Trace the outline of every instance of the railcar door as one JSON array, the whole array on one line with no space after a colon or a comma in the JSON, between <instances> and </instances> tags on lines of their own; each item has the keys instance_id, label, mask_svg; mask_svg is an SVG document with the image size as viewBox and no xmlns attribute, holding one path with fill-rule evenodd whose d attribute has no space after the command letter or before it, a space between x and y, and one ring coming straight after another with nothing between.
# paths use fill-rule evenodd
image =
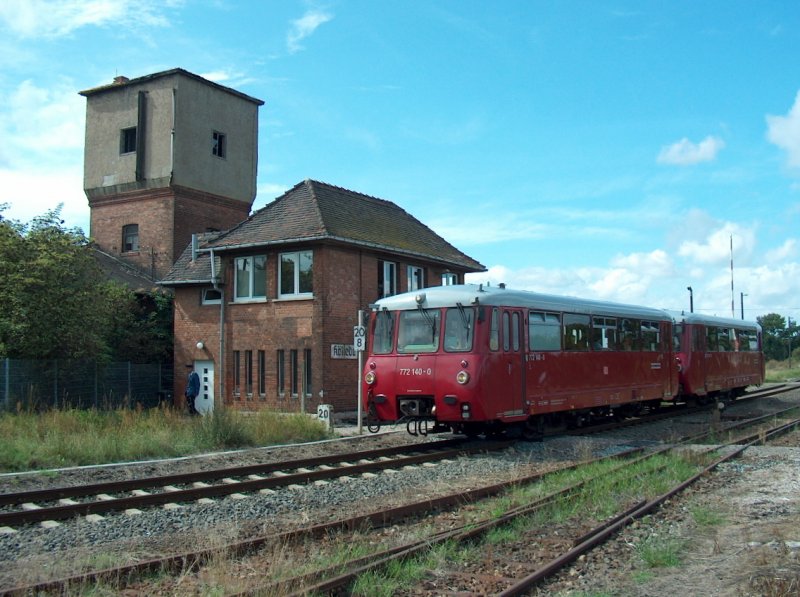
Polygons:
<instances>
[{"instance_id":1,"label":"railcar door","mask_svg":"<svg viewBox=\"0 0 800 597\"><path fill-rule=\"evenodd\" d=\"M523 414L523 403L525 383L525 348L523 323L525 319L523 309L503 309L502 314L502 336L503 370L501 376L504 380L504 387L500 389L503 396L503 409L500 413L501 418L517 417Z\"/></svg>"}]
</instances>

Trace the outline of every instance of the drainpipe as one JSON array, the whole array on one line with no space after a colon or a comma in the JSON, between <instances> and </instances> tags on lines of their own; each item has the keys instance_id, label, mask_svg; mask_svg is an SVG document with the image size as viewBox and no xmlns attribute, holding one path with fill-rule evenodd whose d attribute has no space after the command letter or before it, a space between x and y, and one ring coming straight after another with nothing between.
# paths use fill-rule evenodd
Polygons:
<instances>
[{"instance_id":1,"label":"drainpipe","mask_svg":"<svg viewBox=\"0 0 800 597\"><path fill-rule=\"evenodd\" d=\"M225 309L225 299L224 292L220 291L221 298L220 303L219 328L219 346L218 359L219 363L218 382L219 393L215 401L221 406L224 402L224 390L225 384L224 365L225 335L224 337ZM215 290L220 290L217 276L214 249L210 249L211 271L211 281Z\"/></svg>"}]
</instances>

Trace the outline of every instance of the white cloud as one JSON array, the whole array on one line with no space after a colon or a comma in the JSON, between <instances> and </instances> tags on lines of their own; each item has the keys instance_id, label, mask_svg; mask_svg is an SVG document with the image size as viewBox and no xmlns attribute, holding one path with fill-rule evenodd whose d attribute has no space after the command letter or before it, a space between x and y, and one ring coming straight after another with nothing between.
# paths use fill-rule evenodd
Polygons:
<instances>
[{"instance_id":1,"label":"white cloud","mask_svg":"<svg viewBox=\"0 0 800 597\"><path fill-rule=\"evenodd\" d=\"M63 203L62 216L68 226L78 226L88 233L89 213L87 200L83 192L83 151L85 100L75 93L75 86L68 81L59 82L49 89L40 88L33 81L25 80L8 94L0 94L0 102L7 108L0 112L0 138L5 139L0 149L0 186L3 190L2 201L11 205L4 217L26 222Z\"/></svg>"},{"instance_id":2,"label":"white cloud","mask_svg":"<svg viewBox=\"0 0 800 597\"><path fill-rule=\"evenodd\" d=\"M705 265L728 263L731 257L731 243L733 243L733 253L734 259L747 259L753 252L755 245L755 233L753 228L746 228L730 222L724 224L718 229L709 231L701 240L686 240L682 242L678 250L678 254L696 264Z\"/></svg>"},{"instance_id":3,"label":"white cloud","mask_svg":"<svg viewBox=\"0 0 800 597\"><path fill-rule=\"evenodd\" d=\"M768 130L767 137L769 141L786 151L789 166L794 167L800 167L800 91L798 91L793 105L786 116L779 116L767 115L766 118Z\"/></svg>"},{"instance_id":4,"label":"white cloud","mask_svg":"<svg viewBox=\"0 0 800 597\"><path fill-rule=\"evenodd\" d=\"M291 22L291 27L287 35L287 50L292 54L304 49L300 42L313 34L318 27L333 19L332 15L322 11L314 10L309 10L302 17Z\"/></svg>"},{"instance_id":5,"label":"white cloud","mask_svg":"<svg viewBox=\"0 0 800 597\"><path fill-rule=\"evenodd\" d=\"M658 163L685 166L714 160L721 149L725 147L724 141L718 137L708 136L697 144L692 142L688 138L684 138L677 142L662 148L657 158Z\"/></svg>"},{"instance_id":6,"label":"white cloud","mask_svg":"<svg viewBox=\"0 0 800 597\"><path fill-rule=\"evenodd\" d=\"M782 246L766 253L765 260L768 263L783 261L788 258L797 257L797 243L796 239L790 238L785 241Z\"/></svg>"},{"instance_id":7,"label":"white cloud","mask_svg":"<svg viewBox=\"0 0 800 597\"><path fill-rule=\"evenodd\" d=\"M0 22L15 35L23 38L44 37L61 37L85 26L100 26L137 24L149 27L162 27L170 24L163 13L164 9L182 5L183 0L173 0L161 3L150 0L12 0L0 3Z\"/></svg>"}]
</instances>

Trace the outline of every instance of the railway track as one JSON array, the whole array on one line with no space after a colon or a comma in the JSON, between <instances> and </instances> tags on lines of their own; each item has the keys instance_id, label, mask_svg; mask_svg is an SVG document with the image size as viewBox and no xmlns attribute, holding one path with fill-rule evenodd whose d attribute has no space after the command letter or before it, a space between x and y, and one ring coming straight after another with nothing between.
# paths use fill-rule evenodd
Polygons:
<instances>
[{"instance_id":1,"label":"railway track","mask_svg":"<svg viewBox=\"0 0 800 597\"><path fill-rule=\"evenodd\" d=\"M79 516L92 516L96 522L99 515L115 512L139 513L141 508L203 501L228 496L242 497L245 493L273 491L277 489L340 478L346 476L365 475L387 470L433 463L462 455L503 449L512 444L507 441L476 443L453 439L416 445L393 447L297 460L110 482L71 487L60 487L12 493L0 494L0 526L9 529L30 523L70 519Z\"/></svg>"},{"instance_id":2,"label":"railway track","mask_svg":"<svg viewBox=\"0 0 800 597\"><path fill-rule=\"evenodd\" d=\"M512 487L537 481L542 475L534 475L529 478L520 478L510 482L480 488L472 492L463 492L437 499L426 499L423 503L409 505L333 522L275 536L262 537L226 546L224 551L235 557L252 552L270 544L287 544L305 537L325 537L336 531L376 528L433 510L441 510L502 493ZM46 591L62 592L67 587L96 582L103 578L123 579L137 576L148 571L181 570L185 572L192 570L217 554L218 550L210 551L206 550L176 555L168 558L143 562L133 565L36 585L18 589L31 592ZM368 562L360 562L350 574L357 575L365 570L380 567L371 555ZM414 553L411 545L392 550L404 557L409 557ZM392 558L401 556L381 554L381 558ZM430 546L431 538L427 537L422 543ZM453 540L453 535L443 535L442 539ZM292 585L288 584L280 589L281 594ZM742 421L736 424L740 427L749 423ZM330 589L320 585L319 590L326 591ZM761 418L776 417L772 414ZM697 441L696 437L689 440ZM309 584L304 582L306 589Z\"/></svg>"}]
</instances>

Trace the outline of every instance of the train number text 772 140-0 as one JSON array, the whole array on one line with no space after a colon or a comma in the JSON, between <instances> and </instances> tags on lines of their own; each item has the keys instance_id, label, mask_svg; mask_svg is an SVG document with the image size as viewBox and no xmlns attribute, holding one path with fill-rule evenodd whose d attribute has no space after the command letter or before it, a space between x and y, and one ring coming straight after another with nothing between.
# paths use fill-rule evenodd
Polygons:
<instances>
[{"instance_id":1,"label":"train number text 772 140-0","mask_svg":"<svg viewBox=\"0 0 800 597\"><path fill-rule=\"evenodd\" d=\"M431 376L433 372L431 368L400 368L399 371L400 376L425 376L423 375Z\"/></svg>"}]
</instances>

